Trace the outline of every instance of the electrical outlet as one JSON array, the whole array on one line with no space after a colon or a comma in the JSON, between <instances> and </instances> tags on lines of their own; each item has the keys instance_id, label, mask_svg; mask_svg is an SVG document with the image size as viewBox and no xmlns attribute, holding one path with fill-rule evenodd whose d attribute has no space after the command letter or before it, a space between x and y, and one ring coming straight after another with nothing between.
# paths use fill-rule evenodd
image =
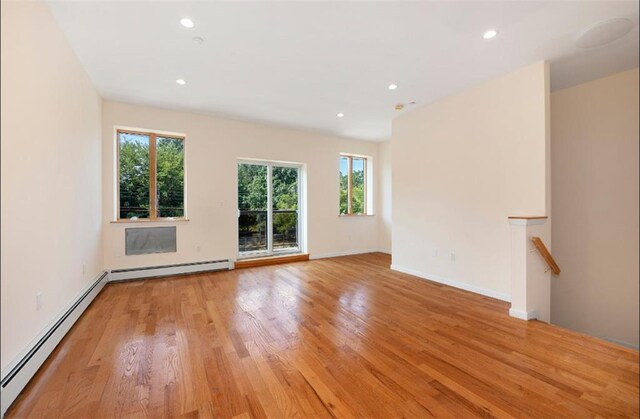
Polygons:
<instances>
[{"instance_id":1,"label":"electrical outlet","mask_svg":"<svg viewBox=\"0 0 640 419\"><path fill-rule=\"evenodd\" d=\"M116 258L120 258L121 256L121 252L119 251L114 251L114 257Z\"/></svg>"},{"instance_id":2,"label":"electrical outlet","mask_svg":"<svg viewBox=\"0 0 640 419\"><path fill-rule=\"evenodd\" d=\"M198 245L196 247L196 252L200 252L201 251L201 247L202 246Z\"/></svg>"},{"instance_id":3,"label":"electrical outlet","mask_svg":"<svg viewBox=\"0 0 640 419\"><path fill-rule=\"evenodd\" d=\"M86 275L86 265L87 264L83 263L82 268L82 274L85 275Z\"/></svg>"},{"instance_id":4,"label":"electrical outlet","mask_svg":"<svg viewBox=\"0 0 640 419\"><path fill-rule=\"evenodd\" d=\"M455 261L456 260L456 256L454 251L451 251L450 253L450 257L451 261Z\"/></svg>"},{"instance_id":5,"label":"electrical outlet","mask_svg":"<svg viewBox=\"0 0 640 419\"><path fill-rule=\"evenodd\" d=\"M43 305L43 297L42 293L38 293L36 296L36 310L39 311L42 309Z\"/></svg>"},{"instance_id":6,"label":"electrical outlet","mask_svg":"<svg viewBox=\"0 0 640 419\"><path fill-rule=\"evenodd\" d=\"M433 250L432 255L433 257L437 257L438 255L438 249L436 248L434 249Z\"/></svg>"}]
</instances>

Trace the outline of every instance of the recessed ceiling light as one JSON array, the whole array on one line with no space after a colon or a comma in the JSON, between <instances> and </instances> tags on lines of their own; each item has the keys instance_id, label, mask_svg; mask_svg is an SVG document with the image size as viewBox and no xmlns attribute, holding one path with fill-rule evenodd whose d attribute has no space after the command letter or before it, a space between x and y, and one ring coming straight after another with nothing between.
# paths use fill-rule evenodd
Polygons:
<instances>
[{"instance_id":1,"label":"recessed ceiling light","mask_svg":"<svg viewBox=\"0 0 640 419\"><path fill-rule=\"evenodd\" d=\"M343 118L345 115L342 113L338 113L336 116L339 118Z\"/></svg>"},{"instance_id":2,"label":"recessed ceiling light","mask_svg":"<svg viewBox=\"0 0 640 419\"><path fill-rule=\"evenodd\" d=\"M177 84L181 85L185 85L188 83L183 79L177 79L176 82Z\"/></svg>"},{"instance_id":3,"label":"recessed ceiling light","mask_svg":"<svg viewBox=\"0 0 640 419\"><path fill-rule=\"evenodd\" d=\"M492 29L487 31L483 34L483 38L487 40L490 39L494 38L498 33L496 30Z\"/></svg>"},{"instance_id":4,"label":"recessed ceiling light","mask_svg":"<svg viewBox=\"0 0 640 419\"><path fill-rule=\"evenodd\" d=\"M199 45L203 44L204 43L204 39L201 37L196 37L192 38L195 43Z\"/></svg>"},{"instance_id":5,"label":"recessed ceiling light","mask_svg":"<svg viewBox=\"0 0 640 419\"><path fill-rule=\"evenodd\" d=\"M184 18L180 20L181 25L187 28L194 28L195 26L194 22L190 19L188 18Z\"/></svg>"},{"instance_id":6,"label":"recessed ceiling light","mask_svg":"<svg viewBox=\"0 0 640 419\"><path fill-rule=\"evenodd\" d=\"M398 86L395 84L390 84L388 87L389 90L393 90L397 89Z\"/></svg>"}]
</instances>

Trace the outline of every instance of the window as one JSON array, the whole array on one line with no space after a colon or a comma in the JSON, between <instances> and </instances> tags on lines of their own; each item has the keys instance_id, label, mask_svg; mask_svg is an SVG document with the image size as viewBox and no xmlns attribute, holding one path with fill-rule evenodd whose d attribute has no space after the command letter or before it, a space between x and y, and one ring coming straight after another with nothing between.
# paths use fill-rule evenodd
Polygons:
<instances>
[{"instance_id":1,"label":"window","mask_svg":"<svg viewBox=\"0 0 640 419\"><path fill-rule=\"evenodd\" d=\"M141 132L117 130L118 146L118 219L145 219L152 220L185 217L184 198L184 138L180 137L149 132Z\"/></svg>"},{"instance_id":2,"label":"window","mask_svg":"<svg viewBox=\"0 0 640 419\"><path fill-rule=\"evenodd\" d=\"M340 209L339 213L342 215L360 215L367 214L367 158L362 156L340 155Z\"/></svg>"}]
</instances>

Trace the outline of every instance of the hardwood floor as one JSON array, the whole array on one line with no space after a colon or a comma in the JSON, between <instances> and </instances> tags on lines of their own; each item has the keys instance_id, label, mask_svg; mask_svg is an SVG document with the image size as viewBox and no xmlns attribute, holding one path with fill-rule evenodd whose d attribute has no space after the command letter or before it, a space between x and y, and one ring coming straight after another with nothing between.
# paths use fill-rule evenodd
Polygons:
<instances>
[{"instance_id":1,"label":"hardwood floor","mask_svg":"<svg viewBox=\"0 0 640 419\"><path fill-rule=\"evenodd\" d=\"M390 258L382 254L361 255L231 271L107 285L10 409L7 417L241 417L444 417L638 417L638 352L535 321L527 322L507 317L509 304L388 270Z\"/></svg>"}]
</instances>

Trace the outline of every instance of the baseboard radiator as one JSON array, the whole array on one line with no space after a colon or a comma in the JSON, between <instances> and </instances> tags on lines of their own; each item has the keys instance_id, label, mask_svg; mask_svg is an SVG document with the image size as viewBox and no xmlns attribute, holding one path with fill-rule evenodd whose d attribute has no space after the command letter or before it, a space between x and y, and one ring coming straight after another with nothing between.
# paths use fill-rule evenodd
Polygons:
<instances>
[{"instance_id":1,"label":"baseboard radiator","mask_svg":"<svg viewBox=\"0 0 640 419\"><path fill-rule=\"evenodd\" d=\"M4 417L5 413L24 388L89 305L101 291L107 282L140 279L200 272L235 269L233 261L227 260L211 261L127 269L119 269L101 273L94 282L90 284L70 306L47 328L41 334L23 355L9 365L2 373L2 377L0 381L0 417Z\"/></svg>"},{"instance_id":2,"label":"baseboard radiator","mask_svg":"<svg viewBox=\"0 0 640 419\"><path fill-rule=\"evenodd\" d=\"M222 260L199 262L158 266L150 267L111 270L109 275L110 281L120 281L147 278L159 277L192 273L202 272L234 269L234 263L228 259Z\"/></svg>"},{"instance_id":3,"label":"baseboard radiator","mask_svg":"<svg viewBox=\"0 0 640 419\"><path fill-rule=\"evenodd\" d=\"M39 338L27 349L26 353L11 364L3 372L0 384L0 398L1 416L3 416L22 390L82 314L108 281L108 272L102 272L94 282L88 286L72 304L56 318L52 324L42 332Z\"/></svg>"}]
</instances>

